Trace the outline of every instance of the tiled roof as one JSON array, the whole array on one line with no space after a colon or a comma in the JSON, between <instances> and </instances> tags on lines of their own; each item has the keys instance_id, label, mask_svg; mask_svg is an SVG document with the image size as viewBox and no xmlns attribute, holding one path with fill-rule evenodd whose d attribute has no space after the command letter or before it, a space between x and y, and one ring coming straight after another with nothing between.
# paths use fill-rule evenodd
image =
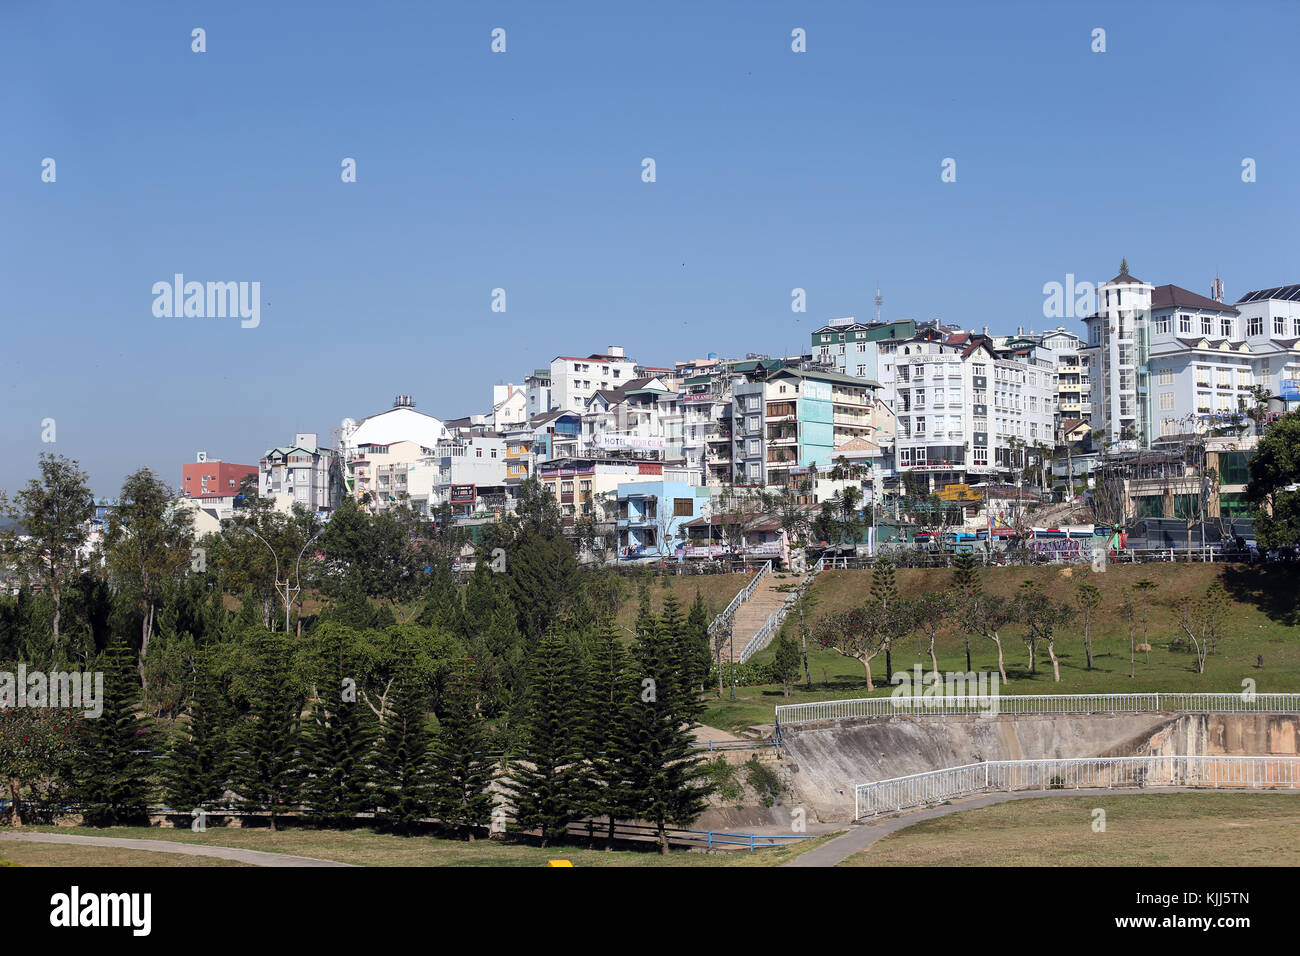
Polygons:
<instances>
[{"instance_id":1,"label":"tiled roof","mask_svg":"<svg viewBox=\"0 0 1300 956\"><path fill-rule=\"evenodd\" d=\"M1238 310L1232 306L1197 294L1172 284L1154 287L1151 298L1151 306L1152 310L1164 308L1187 308L1205 311L1215 311L1230 314L1238 314Z\"/></svg>"}]
</instances>

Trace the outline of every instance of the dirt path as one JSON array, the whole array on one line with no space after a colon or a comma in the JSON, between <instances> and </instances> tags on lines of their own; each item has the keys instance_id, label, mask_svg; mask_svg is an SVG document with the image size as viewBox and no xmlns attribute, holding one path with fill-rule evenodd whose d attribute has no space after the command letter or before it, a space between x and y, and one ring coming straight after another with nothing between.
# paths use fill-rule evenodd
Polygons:
<instances>
[{"instance_id":1,"label":"dirt path","mask_svg":"<svg viewBox=\"0 0 1300 956\"><path fill-rule=\"evenodd\" d=\"M75 835L18 832L0 834L0 840L41 843L71 844L222 858L251 865L281 867L351 866L351 864L286 854L236 848L192 844L161 840L79 836Z\"/></svg>"}]
</instances>

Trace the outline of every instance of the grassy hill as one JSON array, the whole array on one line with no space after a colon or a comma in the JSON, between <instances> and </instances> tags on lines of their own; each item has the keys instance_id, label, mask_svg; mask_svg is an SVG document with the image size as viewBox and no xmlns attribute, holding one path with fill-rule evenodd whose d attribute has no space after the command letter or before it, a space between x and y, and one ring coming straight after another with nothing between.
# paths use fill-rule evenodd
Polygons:
<instances>
[{"instance_id":1,"label":"grassy hill","mask_svg":"<svg viewBox=\"0 0 1300 956\"><path fill-rule=\"evenodd\" d=\"M1300 631L1297 626L1300 597L1300 569L1282 565L1258 566L1161 563L1113 566L1100 575L1080 565L984 568L983 585L990 592L1011 596L1025 579L1033 579L1056 599L1073 601L1076 583L1085 579L1102 590L1103 602L1093 621L1094 669L1085 670L1081 621L1069 626L1057 642L1062 681L1054 682L1045 649L1040 647L1037 674L1029 674L1028 654L1017 626L1002 634L1009 682L1001 688L1003 694L1167 692L1241 692L1243 678L1255 679L1258 692L1300 692ZM798 686L787 700L778 685L737 688L737 699L711 702L704 722L734 731L756 723L771 723L774 704L867 696L864 670L859 663L809 643L809 660L813 689ZM1205 675L1196 674L1194 654L1170 648L1177 631L1175 604L1183 595L1203 596L1208 585L1216 581L1223 585L1232 601L1217 654L1208 659ZM818 602L808 617L810 625L819 615L869 600L871 571L827 571L817 577L812 590ZM1123 593L1145 578L1158 586L1146 596L1147 638L1152 647L1149 664L1139 651L1135 677L1129 678L1129 625L1120 610ZM896 583L904 596L951 587L951 569L899 569ZM938 661L941 671L966 670L962 636L951 627L939 636ZM928 671L929 657L915 639L906 639L892 650L894 672L920 664ZM988 640L972 638L972 669L996 671L996 647ZM877 695L887 695L884 654L872 661ZM786 620L783 632L799 639L799 623L796 615ZM774 646L755 656L757 661L772 660ZM1137 642L1142 643L1140 615Z\"/></svg>"}]
</instances>

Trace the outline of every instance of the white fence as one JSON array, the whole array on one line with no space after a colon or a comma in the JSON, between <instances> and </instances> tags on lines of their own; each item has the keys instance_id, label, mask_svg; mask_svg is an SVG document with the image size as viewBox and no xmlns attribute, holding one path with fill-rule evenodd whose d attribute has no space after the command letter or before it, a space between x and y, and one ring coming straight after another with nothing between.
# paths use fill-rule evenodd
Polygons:
<instances>
[{"instance_id":1,"label":"white fence","mask_svg":"<svg viewBox=\"0 0 1300 956\"><path fill-rule=\"evenodd\" d=\"M776 706L777 726L812 721L868 717L884 717L912 714L943 716L983 713L1022 715L1141 713L1173 711L1199 713L1300 713L1300 693L1217 694L1193 693L1146 693L1137 694L1035 695L981 695L934 697L888 696Z\"/></svg>"},{"instance_id":2,"label":"white fence","mask_svg":"<svg viewBox=\"0 0 1300 956\"><path fill-rule=\"evenodd\" d=\"M708 630L710 634L735 611L738 607L749 599L758 585L772 570L772 562L769 560L755 573L751 581L735 595L727 606L710 624Z\"/></svg>"},{"instance_id":3,"label":"white fence","mask_svg":"<svg viewBox=\"0 0 1300 956\"><path fill-rule=\"evenodd\" d=\"M1300 785L1300 756L1141 756L1131 757L990 761L879 781L855 786L855 819L934 805L959 797L992 791L1062 790L1097 788L1189 787L1253 789L1293 789Z\"/></svg>"},{"instance_id":4,"label":"white fence","mask_svg":"<svg viewBox=\"0 0 1300 956\"><path fill-rule=\"evenodd\" d=\"M778 632L784 620L800 593L810 585L812 580L825 567L825 558L820 558L800 584L798 591L790 595L780 608L773 612L745 646L739 657L739 663L744 663L756 653L766 647Z\"/></svg>"}]
</instances>

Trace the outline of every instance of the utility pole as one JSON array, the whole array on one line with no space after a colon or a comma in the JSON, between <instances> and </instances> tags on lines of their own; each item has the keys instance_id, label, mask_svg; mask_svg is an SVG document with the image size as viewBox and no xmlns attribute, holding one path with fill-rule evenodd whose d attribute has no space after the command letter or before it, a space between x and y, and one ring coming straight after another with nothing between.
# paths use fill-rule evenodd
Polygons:
<instances>
[{"instance_id":1,"label":"utility pole","mask_svg":"<svg viewBox=\"0 0 1300 956\"><path fill-rule=\"evenodd\" d=\"M274 588L278 594L283 587L283 598L286 636L290 634L291 601L301 591L300 582L300 566L302 557L307 549L324 531L323 527L314 534L304 545L300 551L295 566L294 580L291 585L286 569L284 580L280 580L278 556L273 547L259 534L249 526L243 525L246 530L268 547L272 554L275 562L275 575Z\"/></svg>"}]
</instances>

